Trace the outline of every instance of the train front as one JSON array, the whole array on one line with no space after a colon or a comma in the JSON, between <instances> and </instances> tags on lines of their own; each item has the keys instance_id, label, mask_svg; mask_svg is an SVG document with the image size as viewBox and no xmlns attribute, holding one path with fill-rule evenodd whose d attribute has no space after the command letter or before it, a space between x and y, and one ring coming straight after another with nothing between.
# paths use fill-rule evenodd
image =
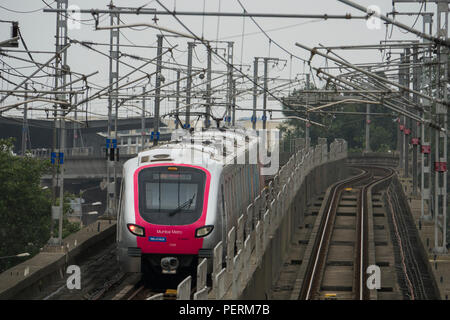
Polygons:
<instances>
[{"instance_id":1,"label":"train front","mask_svg":"<svg viewBox=\"0 0 450 320\"><path fill-rule=\"evenodd\" d=\"M206 169L199 166L171 163L157 163L138 166L133 169L125 168L124 175L128 171L128 180L125 176L120 205L118 237L119 260L125 271L141 272L150 281L155 281L163 274L192 274L196 268L199 254L203 250L205 240L214 231L214 223L208 225L207 216L208 200L210 195L211 173Z\"/></svg>"}]
</instances>

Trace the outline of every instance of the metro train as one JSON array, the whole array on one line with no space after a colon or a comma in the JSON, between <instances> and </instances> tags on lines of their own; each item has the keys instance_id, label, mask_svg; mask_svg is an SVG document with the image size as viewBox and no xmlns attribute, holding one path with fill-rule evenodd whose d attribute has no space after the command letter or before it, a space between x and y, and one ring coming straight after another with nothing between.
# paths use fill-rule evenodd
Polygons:
<instances>
[{"instance_id":1,"label":"metro train","mask_svg":"<svg viewBox=\"0 0 450 320\"><path fill-rule=\"evenodd\" d=\"M208 273L211 272L213 249L222 240L225 253L228 230L235 226L240 215L261 191L265 184L258 161L251 161L258 152L258 146L260 139L254 131L243 129L210 128L191 132L181 129L175 131L170 142L139 153L136 157L124 163L117 223L117 257L122 270L126 272L142 272L144 280L151 283L160 279L163 274L179 276L194 275L199 259L208 258Z\"/></svg>"}]
</instances>

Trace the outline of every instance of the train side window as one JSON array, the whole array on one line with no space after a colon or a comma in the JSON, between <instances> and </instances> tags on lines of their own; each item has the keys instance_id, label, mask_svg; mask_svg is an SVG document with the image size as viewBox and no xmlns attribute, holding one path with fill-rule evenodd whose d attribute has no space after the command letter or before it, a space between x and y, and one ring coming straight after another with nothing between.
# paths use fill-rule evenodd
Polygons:
<instances>
[{"instance_id":1,"label":"train side window","mask_svg":"<svg viewBox=\"0 0 450 320\"><path fill-rule=\"evenodd\" d=\"M245 187L244 183L245 181L243 173L244 173L243 167L241 167L240 170L240 191L241 189L240 196L240 204L241 208L243 208L245 203Z\"/></svg>"},{"instance_id":2,"label":"train side window","mask_svg":"<svg viewBox=\"0 0 450 320\"><path fill-rule=\"evenodd\" d=\"M226 214L225 204L224 185L222 181L221 186L219 200L219 211L220 215L222 218L222 229L223 235L227 236L226 235L228 229L227 212Z\"/></svg>"},{"instance_id":3,"label":"train side window","mask_svg":"<svg viewBox=\"0 0 450 320\"><path fill-rule=\"evenodd\" d=\"M250 201L254 201L252 200L255 199L255 175L254 173L255 167L253 164L252 167L250 171L250 179L252 183L252 193L251 195L252 197Z\"/></svg>"},{"instance_id":4,"label":"train side window","mask_svg":"<svg viewBox=\"0 0 450 320\"><path fill-rule=\"evenodd\" d=\"M119 199L119 204L118 209L119 207L118 214L116 228L116 235L117 233L116 242L121 241L122 237L122 228L118 227L121 225L121 220L123 215L124 207L124 199L125 181L122 177L120 192Z\"/></svg>"},{"instance_id":5,"label":"train side window","mask_svg":"<svg viewBox=\"0 0 450 320\"><path fill-rule=\"evenodd\" d=\"M230 198L231 202L230 202L233 213L235 212L235 203L234 186L234 175L232 175L230 182L231 191L230 194L231 197Z\"/></svg>"},{"instance_id":6,"label":"train side window","mask_svg":"<svg viewBox=\"0 0 450 320\"><path fill-rule=\"evenodd\" d=\"M224 186L222 182L221 187L221 195L220 197L221 205L223 213L224 215L225 213L225 203L224 190Z\"/></svg>"},{"instance_id":7,"label":"train side window","mask_svg":"<svg viewBox=\"0 0 450 320\"><path fill-rule=\"evenodd\" d=\"M226 205L228 209L229 210L231 203L230 201L231 197L231 192L230 181L227 177L225 188L226 194Z\"/></svg>"},{"instance_id":8,"label":"train side window","mask_svg":"<svg viewBox=\"0 0 450 320\"><path fill-rule=\"evenodd\" d=\"M259 165L255 166L255 171L256 185L255 192L256 190L255 197L257 197L259 193L261 188L260 184L259 173L259 166L257 166Z\"/></svg>"},{"instance_id":9,"label":"train side window","mask_svg":"<svg viewBox=\"0 0 450 320\"><path fill-rule=\"evenodd\" d=\"M240 171L238 168L236 171L236 196L237 208L238 212L240 211L241 207L241 186L240 175Z\"/></svg>"},{"instance_id":10,"label":"train side window","mask_svg":"<svg viewBox=\"0 0 450 320\"><path fill-rule=\"evenodd\" d=\"M238 214L239 217L239 173L237 169L234 175L234 182L235 180L234 188L234 192L236 196L236 201L235 199L236 207L236 211Z\"/></svg>"},{"instance_id":11,"label":"train side window","mask_svg":"<svg viewBox=\"0 0 450 320\"><path fill-rule=\"evenodd\" d=\"M119 205L118 220L120 219L123 213L124 207L124 199L123 201L124 195L125 185L125 181L122 177L120 192L119 199Z\"/></svg>"},{"instance_id":12,"label":"train side window","mask_svg":"<svg viewBox=\"0 0 450 320\"><path fill-rule=\"evenodd\" d=\"M248 205L250 202L250 190L249 173L249 165L246 165L245 170L245 181L246 195L246 199Z\"/></svg>"}]
</instances>

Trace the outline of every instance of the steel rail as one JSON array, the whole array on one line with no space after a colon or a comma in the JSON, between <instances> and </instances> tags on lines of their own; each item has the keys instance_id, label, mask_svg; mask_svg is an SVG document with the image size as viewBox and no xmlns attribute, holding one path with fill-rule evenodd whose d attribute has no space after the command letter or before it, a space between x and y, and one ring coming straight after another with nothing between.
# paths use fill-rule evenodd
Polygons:
<instances>
[{"instance_id":1,"label":"steel rail","mask_svg":"<svg viewBox=\"0 0 450 320\"><path fill-rule=\"evenodd\" d=\"M382 167L378 167L370 166L370 168L387 171L389 173L381 178L375 180L363 186L360 191L360 198L359 215L358 217L359 221L358 226L359 244L357 260L358 267L359 271L357 275L355 275L355 279L358 279L358 284L356 287L357 291L355 292L355 296L359 298L359 300L363 300L367 299L367 288L365 285L364 277L366 268L367 260L368 234L367 227L367 221L366 217L369 203L368 202L367 197L369 190L376 185L385 181L393 176L394 172L392 169ZM357 166L360 168L364 168L364 166Z\"/></svg>"},{"instance_id":2,"label":"steel rail","mask_svg":"<svg viewBox=\"0 0 450 320\"><path fill-rule=\"evenodd\" d=\"M341 191L345 185L351 184L365 179L368 175L368 171L364 171L355 177L352 177L334 185L332 191L332 196L328 198L327 205L328 209L325 217L322 218L321 227L319 227L321 231L321 236L318 243L313 250L316 254L313 264L308 268L307 273L307 281L306 292L302 288L301 296L303 295L305 300L309 300L312 299L314 288L316 284L319 272L319 269L321 269L321 261L324 255L325 239L326 235L329 235L329 233L331 226L330 218L334 210L337 209L336 206L338 198L337 196Z\"/></svg>"}]
</instances>

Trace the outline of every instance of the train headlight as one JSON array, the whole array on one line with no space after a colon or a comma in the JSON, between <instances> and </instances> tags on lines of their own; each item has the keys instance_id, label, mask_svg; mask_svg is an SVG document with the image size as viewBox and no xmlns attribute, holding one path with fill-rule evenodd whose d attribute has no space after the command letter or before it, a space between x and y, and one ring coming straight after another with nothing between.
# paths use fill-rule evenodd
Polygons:
<instances>
[{"instance_id":1,"label":"train headlight","mask_svg":"<svg viewBox=\"0 0 450 320\"><path fill-rule=\"evenodd\" d=\"M127 224L128 230L133 234L137 236L144 237L145 235L145 229L143 227L133 224Z\"/></svg>"},{"instance_id":2,"label":"train headlight","mask_svg":"<svg viewBox=\"0 0 450 320\"><path fill-rule=\"evenodd\" d=\"M200 238L200 237L204 237L210 234L214 228L215 227L211 225L208 225L201 227L197 229L196 228L195 237Z\"/></svg>"}]
</instances>

